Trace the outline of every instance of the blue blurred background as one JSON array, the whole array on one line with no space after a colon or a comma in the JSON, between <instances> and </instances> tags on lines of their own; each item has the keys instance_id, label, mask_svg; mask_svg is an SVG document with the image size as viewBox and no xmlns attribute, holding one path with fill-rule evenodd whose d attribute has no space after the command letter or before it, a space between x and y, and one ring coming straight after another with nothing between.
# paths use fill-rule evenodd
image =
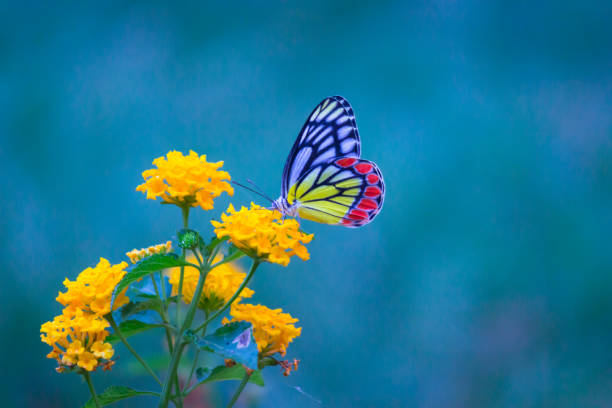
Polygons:
<instances>
[{"instance_id":1,"label":"blue blurred background","mask_svg":"<svg viewBox=\"0 0 612 408\"><path fill-rule=\"evenodd\" d=\"M384 210L371 225L356 230L306 223L305 229L315 234L309 262L293 261L287 269L265 264L254 278L255 302L282 308L298 318L304 334L290 346L289 356L302 359L300 370L285 379L275 367L265 371L266 388L249 386L240 404L257 407L512 407L517 406L612 407L612 2L379 1L244 2L229 4L142 2L4 2L0 5L0 166L2 188L0 241L2 356L1 393L8 407L77 407L88 398L87 389L76 375L58 375L39 337L39 326L61 311L54 299L65 277L73 278L102 255L118 263L127 251L167 240L180 226L180 212L147 199L134 189L153 159L171 150L194 151L222 161L235 180L253 179L270 195L277 196L284 160L309 111L326 95L341 94L353 104L362 138L363 156L380 164L388 187ZM138 388L156 388L122 346L117 347L119 359L112 373L96 373L94 379L99 390L110 384L131 384ZM237 383L211 388L194 406L214 406L226 403ZM212 232L208 220L228 206L224 197L211 212L193 211L192 224L207 236ZM133 340L149 359L160 358L160 333ZM231 201L238 205L259 199L239 190ZM149 407L153 401L142 398L118 406Z\"/></svg>"}]
</instances>

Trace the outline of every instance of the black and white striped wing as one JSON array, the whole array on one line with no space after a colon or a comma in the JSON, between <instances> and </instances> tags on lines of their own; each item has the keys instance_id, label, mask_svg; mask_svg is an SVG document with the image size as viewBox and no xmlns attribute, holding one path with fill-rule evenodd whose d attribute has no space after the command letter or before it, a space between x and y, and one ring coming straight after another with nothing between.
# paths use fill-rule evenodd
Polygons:
<instances>
[{"instance_id":1,"label":"black and white striped wing","mask_svg":"<svg viewBox=\"0 0 612 408\"><path fill-rule=\"evenodd\" d=\"M340 96L332 96L323 100L313 111L302 128L291 150L284 167L281 190L281 196L287 199L287 193L292 186L313 167L337 157L360 158L360 141L353 110L347 100Z\"/></svg>"}]
</instances>

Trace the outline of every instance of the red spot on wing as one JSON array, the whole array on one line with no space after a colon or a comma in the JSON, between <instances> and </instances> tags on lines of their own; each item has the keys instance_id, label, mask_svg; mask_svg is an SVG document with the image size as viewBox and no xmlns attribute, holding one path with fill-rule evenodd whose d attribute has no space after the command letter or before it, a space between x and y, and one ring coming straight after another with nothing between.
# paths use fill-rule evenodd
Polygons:
<instances>
[{"instance_id":1,"label":"red spot on wing","mask_svg":"<svg viewBox=\"0 0 612 408\"><path fill-rule=\"evenodd\" d=\"M373 166L370 164L363 162L356 165L355 164L355 168L359 173L364 174L368 173L371 171L372 171Z\"/></svg>"},{"instance_id":2,"label":"red spot on wing","mask_svg":"<svg viewBox=\"0 0 612 408\"><path fill-rule=\"evenodd\" d=\"M350 166L354 164L357 160L356 158L343 158L341 159L340 159L335 162L337 165L345 168Z\"/></svg>"},{"instance_id":3,"label":"red spot on wing","mask_svg":"<svg viewBox=\"0 0 612 408\"><path fill-rule=\"evenodd\" d=\"M379 180L379 176L373 173L367 175L367 179L368 183L373 184L377 183Z\"/></svg>"},{"instance_id":4,"label":"red spot on wing","mask_svg":"<svg viewBox=\"0 0 612 408\"><path fill-rule=\"evenodd\" d=\"M358 208L364 210L371 210L375 209L379 206L378 205L375 201L370 199L364 198L365 199L361 199L357 207Z\"/></svg>"},{"instance_id":5,"label":"red spot on wing","mask_svg":"<svg viewBox=\"0 0 612 408\"><path fill-rule=\"evenodd\" d=\"M343 225L353 225L354 223L355 222L351 220L346 218L343 218L342 221L341 221Z\"/></svg>"},{"instance_id":6,"label":"red spot on wing","mask_svg":"<svg viewBox=\"0 0 612 408\"><path fill-rule=\"evenodd\" d=\"M348 216L348 218L355 220L363 220L368 218L368 214L364 211L356 209L352 209L354 210L351 210Z\"/></svg>"},{"instance_id":7,"label":"red spot on wing","mask_svg":"<svg viewBox=\"0 0 612 408\"><path fill-rule=\"evenodd\" d=\"M367 197L377 197L381 195L382 191L378 187L374 186L368 186L365 190L364 195Z\"/></svg>"}]
</instances>

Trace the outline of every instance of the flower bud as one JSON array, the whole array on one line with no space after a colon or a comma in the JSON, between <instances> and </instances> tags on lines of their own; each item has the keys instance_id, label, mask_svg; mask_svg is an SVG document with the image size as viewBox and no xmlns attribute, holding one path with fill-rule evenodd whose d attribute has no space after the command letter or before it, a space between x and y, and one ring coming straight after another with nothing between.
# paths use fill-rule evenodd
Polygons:
<instances>
[{"instance_id":1,"label":"flower bud","mask_svg":"<svg viewBox=\"0 0 612 408\"><path fill-rule=\"evenodd\" d=\"M199 246L200 242L200 237L197 231L189 229L183 229L178 232L178 244L180 248L187 249L193 249Z\"/></svg>"}]
</instances>

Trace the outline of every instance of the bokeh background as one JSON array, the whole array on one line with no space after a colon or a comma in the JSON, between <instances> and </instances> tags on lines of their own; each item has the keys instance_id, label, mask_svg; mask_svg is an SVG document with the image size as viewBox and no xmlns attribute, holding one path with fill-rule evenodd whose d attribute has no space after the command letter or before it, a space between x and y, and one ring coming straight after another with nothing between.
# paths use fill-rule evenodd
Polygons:
<instances>
[{"instance_id":1,"label":"bokeh background","mask_svg":"<svg viewBox=\"0 0 612 408\"><path fill-rule=\"evenodd\" d=\"M372 225L355 230L306 223L305 229L315 234L309 262L293 261L287 269L265 264L254 278L255 300L298 316L304 334L291 345L289 355L303 360L299 371L285 379L275 367L265 371L266 388L248 387L240 406L267 407L544 407L611 407L612 401L612 2L446 1L243 2L222 4L147 2L3 2L0 6L0 198L1 391L4 407L77 407L89 397L78 376L56 374L46 346L39 341L39 325L61 311L54 299L65 277L72 278L103 256L119 263L127 250L167 240L180 226L180 213L133 191L153 159L173 149L206 153L210 160L223 160L235 180L253 179L270 195L277 196L285 157L310 110L327 95L340 94L350 100L356 112L364 157L379 163L388 188L384 209ZM121 345L114 372L95 374L97 388L119 383L155 389ZM227 401L237 383L214 387L193 406L218 406ZM230 201L222 198L212 212L194 211L192 225L209 235L209 217L217 217ZM134 340L149 359L160 358L161 336L143 335ZM238 190L231 202L242 205L259 198ZM117 406L146 407L153 401L142 398Z\"/></svg>"}]
</instances>

